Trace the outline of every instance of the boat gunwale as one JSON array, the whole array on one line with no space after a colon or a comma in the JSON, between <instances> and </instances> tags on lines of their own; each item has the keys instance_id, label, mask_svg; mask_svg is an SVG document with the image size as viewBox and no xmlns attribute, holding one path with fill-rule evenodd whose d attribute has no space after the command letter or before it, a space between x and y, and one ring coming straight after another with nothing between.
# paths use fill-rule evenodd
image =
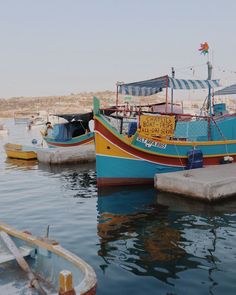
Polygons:
<instances>
[{"instance_id":1,"label":"boat gunwale","mask_svg":"<svg viewBox=\"0 0 236 295\"><path fill-rule=\"evenodd\" d=\"M77 286L75 286L75 290L81 292L78 294L89 294L89 291L96 287L97 281L95 272L91 266L86 262L78 256L69 251L65 249L57 243L58 244L50 244L48 239L48 242L30 234L25 233L17 230L8 225L1 222L0 225L0 231L3 231L7 233L11 236L22 240L30 244L46 249L51 252L63 258L72 263L75 267L79 267L83 274L84 274L84 278L79 282ZM83 290L80 290L80 285L83 284Z\"/></svg>"}]
</instances>

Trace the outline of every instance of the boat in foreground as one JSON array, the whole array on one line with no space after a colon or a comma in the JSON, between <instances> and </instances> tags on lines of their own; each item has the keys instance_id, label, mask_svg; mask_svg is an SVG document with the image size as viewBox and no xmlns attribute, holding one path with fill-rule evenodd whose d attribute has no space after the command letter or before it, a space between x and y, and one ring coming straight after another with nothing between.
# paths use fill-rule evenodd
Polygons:
<instances>
[{"instance_id":1,"label":"boat in foreground","mask_svg":"<svg viewBox=\"0 0 236 295\"><path fill-rule=\"evenodd\" d=\"M5 151L7 155L7 157L12 158L24 160L32 160L37 159L37 154L34 147L19 145L21 144L6 143L4 146Z\"/></svg>"},{"instance_id":2,"label":"boat in foreground","mask_svg":"<svg viewBox=\"0 0 236 295\"><path fill-rule=\"evenodd\" d=\"M141 107L130 115L128 130L124 131L124 120L127 120L118 109L109 116L105 115L99 105L99 100L94 97L94 111L96 154L96 162L97 182L98 186L127 185L135 185L149 183L153 184L155 174L170 172L181 170L201 167L209 165L218 165L236 159L236 114L217 115L217 111L213 114L213 109L217 110L217 105L211 105L212 109L212 113L200 116L194 116L169 112L162 114L153 112L150 110L143 111ZM120 84L118 93L143 96L153 94L162 90L162 88L183 89L211 89L219 86L218 80L192 80L174 79L166 76L155 79L127 84Z\"/></svg>"},{"instance_id":3,"label":"boat in foreground","mask_svg":"<svg viewBox=\"0 0 236 295\"><path fill-rule=\"evenodd\" d=\"M4 278L8 275L7 271L9 271L9 276L11 276L13 267L18 268L20 267L28 273L28 276L31 280L31 285L36 286L37 291L40 291L36 294L57 294L64 295L71 294L94 295L96 292L96 275L92 267L83 260L74 254L60 246L56 241L45 238L41 238L35 237L28 233L19 231L14 229L8 225L0 223L0 258L1 270L4 271ZM45 288L50 289L50 293L45 292ZM1 285L4 285L4 280L1 280ZM19 266L15 265L17 260Z\"/></svg>"}]
</instances>

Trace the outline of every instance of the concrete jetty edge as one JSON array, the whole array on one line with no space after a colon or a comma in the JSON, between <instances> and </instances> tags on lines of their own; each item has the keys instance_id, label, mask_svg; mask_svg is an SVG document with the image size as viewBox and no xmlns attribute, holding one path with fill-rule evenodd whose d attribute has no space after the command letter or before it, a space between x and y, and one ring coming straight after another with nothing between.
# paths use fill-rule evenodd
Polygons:
<instances>
[{"instance_id":1,"label":"concrete jetty edge","mask_svg":"<svg viewBox=\"0 0 236 295\"><path fill-rule=\"evenodd\" d=\"M230 164L225 164L214 166L210 166L202 168L194 169L162 174L156 174L154 178L154 187L160 191L181 195L188 198L204 200L205 201L212 202L222 200L234 196L236 199L236 166L235 162Z\"/></svg>"}]
</instances>

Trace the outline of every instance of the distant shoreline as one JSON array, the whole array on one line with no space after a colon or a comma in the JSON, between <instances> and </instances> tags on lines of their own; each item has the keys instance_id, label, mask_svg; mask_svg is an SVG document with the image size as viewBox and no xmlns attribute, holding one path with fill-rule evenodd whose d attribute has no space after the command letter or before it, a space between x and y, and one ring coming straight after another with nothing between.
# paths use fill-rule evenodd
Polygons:
<instances>
[{"instance_id":1,"label":"distant shoreline","mask_svg":"<svg viewBox=\"0 0 236 295\"><path fill-rule=\"evenodd\" d=\"M73 94L66 96L60 96L38 97L21 97L6 99L0 99L0 117L7 118L14 118L14 114L17 112L47 112L48 114L65 113L83 113L92 111L93 105L93 97L95 96L99 98L101 102L102 107L107 107L115 104L116 100L116 93L109 91L104 91L92 93L94 92L85 93ZM136 104L145 103L153 103L162 101L163 99L154 95L155 96L142 98L138 97L133 97L132 102ZM120 103L123 104L125 100L125 96L120 95Z\"/></svg>"},{"instance_id":2,"label":"distant shoreline","mask_svg":"<svg viewBox=\"0 0 236 295\"><path fill-rule=\"evenodd\" d=\"M17 97L5 99L0 99L0 118L14 118L14 114L17 112L46 112L47 114L78 113L83 113L92 111L93 107L93 96L99 97L102 107L107 107L116 104L116 93L111 91L105 91L101 92L91 92L85 93L73 94L66 96L58 96L36 97ZM161 102L165 102L165 97L158 95L154 95L147 97L133 97L128 101L132 104L152 104ZM175 103L183 103L183 109L201 108L203 101L201 100L176 100ZM230 110L235 112L236 105L233 99L223 98L218 102L225 102L227 106ZM126 96L119 95L119 103L122 104L127 100Z\"/></svg>"}]
</instances>

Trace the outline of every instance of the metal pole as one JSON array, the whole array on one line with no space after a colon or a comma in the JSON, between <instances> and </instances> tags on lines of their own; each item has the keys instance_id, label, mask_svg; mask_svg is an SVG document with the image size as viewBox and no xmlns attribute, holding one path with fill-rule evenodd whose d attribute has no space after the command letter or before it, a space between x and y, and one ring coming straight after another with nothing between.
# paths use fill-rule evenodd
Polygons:
<instances>
[{"instance_id":1,"label":"metal pole","mask_svg":"<svg viewBox=\"0 0 236 295\"><path fill-rule=\"evenodd\" d=\"M116 85L116 107L118 107L118 92L119 82L117 82Z\"/></svg>"},{"instance_id":2,"label":"metal pole","mask_svg":"<svg viewBox=\"0 0 236 295\"><path fill-rule=\"evenodd\" d=\"M211 87L209 84L208 91L208 95L209 111L211 117L212 114L212 108L211 93ZM208 76L207 80L211 80L212 74L212 66L210 62L210 61L207 62L208 72Z\"/></svg>"},{"instance_id":3,"label":"metal pole","mask_svg":"<svg viewBox=\"0 0 236 295\"><path fill-rule=\"evenodd\" d=\"M208 99L209 109L210 119L212 116L212 108L211 93L211 87L209 84L208 91ZM212 74L212 66L209 60L208 60L207 64L208 68L208 76L207 80L211 80ZM209 122L208 126L209 136L208 134L209 140L211 140L211 125L210 123L212 122ZM209 59L209 56L208 57Z\"/></svg>"},{"instance_id":4,"label":"metal pole","mask_svg":"<svg viewBox=\"0 0 236 295\"><path fill-rule=\"evenodd\" d=\"M171 113L173 113L173 88L171 88ZM173 66L171 69L172 74L172 78L176 77L175 76L175 71Z\"/></svg>"},{"instance_id":5,"label":"metal pole","mask_svg":"<svg viewBox=\"0 0 236 295\"><path fill-rule=\"evenodd\" d=\"M167 113L168 101L168 74L166 77L166 100L165 113Z\"/></svg>"}]
</instances>

